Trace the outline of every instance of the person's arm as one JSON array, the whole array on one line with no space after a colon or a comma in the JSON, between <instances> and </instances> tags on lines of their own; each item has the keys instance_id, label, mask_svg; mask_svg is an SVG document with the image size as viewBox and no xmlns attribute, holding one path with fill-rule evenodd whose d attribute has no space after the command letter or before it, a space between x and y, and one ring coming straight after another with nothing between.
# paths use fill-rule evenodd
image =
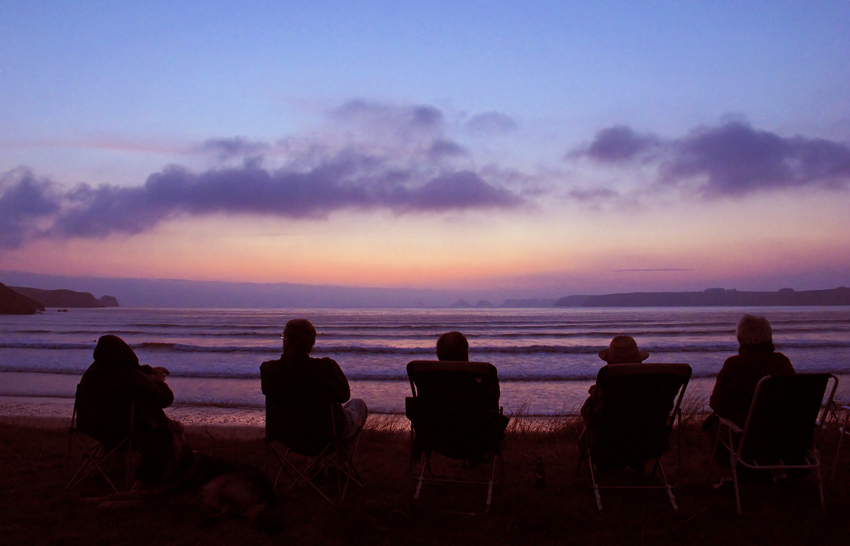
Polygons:
<instances>
[{"instance_id":1,"label":"person's arm","mask_svg":"<svg viewBox=\"0 0 850 546\"><path fill-rule=\"evenodd\" d=\"M148 402L162 408L168 407L173 403L174 397L173 393L165 381L163 376L162 380L157 379L157 376L144 374L141 370L130 370L129 379L132 390L138 402Z\"/></svg>"},{"instance_id":2,"label":"person's arm","mask_svg":"<svg viewBox=\"0 0 850 546\"><path fill-rule=\"evenodd\" d=\"M729 360L727 360L718 374L716 380L712 393L710 397L709 405L718 415L727 416L733 404L732 398L736 397L732 391L730 383L730 373L728 364Z\"/></svg>"},{"instance_id":3,"label":"person's arm","mask_svg":"<svg viewBox=\"0 0 850 546\"><path fill-rule=\"evenodd\" d=\"M261 381L261 389L263 394L267 395L271 392L269 375L271 372L271 361L262 363L260 367Z\"/></svg>"},{"instance_id":4,"label":"person's arm","mask_svg":"<svg viewBox=\"0 0 850 546\"><path fill-rule=\"evenodd\" d=\"M341 404L347 402L350 397L350 387L347 379L338 364L333 359L326 358L321 361L324 361L326 366L325 373L327 385L333 401Z\"/></svg>"}]
</instances>

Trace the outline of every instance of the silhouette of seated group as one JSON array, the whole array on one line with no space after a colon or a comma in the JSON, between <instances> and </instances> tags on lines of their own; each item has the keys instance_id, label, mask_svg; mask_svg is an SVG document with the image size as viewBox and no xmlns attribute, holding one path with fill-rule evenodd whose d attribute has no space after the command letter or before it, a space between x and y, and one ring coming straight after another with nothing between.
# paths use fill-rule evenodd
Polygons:
<instances>
[{"instance_id":1,"label":"silhouette of seated group","mask_svg":"<svg viewBox=\"0 0 850 546\"><path fill-rule=\"evenodd\" d=\"M613 468L643 473L645 464L669 449L669 435L691 372L688 364L643 364L650 357L630 335L617 335L598 355L605 363L579 412L584 423L581 444L593 472ZM349 461L368 416L366 401L351 397L349 382L336 360L310 357L318 331L307 319L297 318L286 323L282 336L282 355L260 365L261 389L266 398L267 441L280 441L289 449L315 457L329 453L324 446L338 440L335 454ZM495 367L488 363L469 362L469 342L462 332L450 331L440 336L436 343L437 361L414 361L407 367L414 396L407 399L406 412L416 433L412 446L414 460L434 450L474 466L497 454L509 420L500 410L500 389ZM75 406L76 426L107 448L117 445L129 431L141 459L134 476L140 483L157 483L169 470L177 437L182 439L183 427L164 413L175 397L166 380L169 370L142 365L131 347L116 335L104 335L97 341L93 362L80 380ZM713 411L702 425L716 439L723 422L739 433L746 426L753 398L764 377L795 374L789 358L774 349L771 327L766 318L744 314L737 325L738 354L727 359L718 374L709 405ZM735 440L731 446L719 446L717 460L728 463ZM459 423L449 436L439 437L437 430L449 423ZM470 449L471 437L486 449ZM462 415L478 412L476 419L464 421ZM356 471L345 471L358 482ZM640 421L654 422L658 425L642 426Z\"/></svg>"}]
</instances>

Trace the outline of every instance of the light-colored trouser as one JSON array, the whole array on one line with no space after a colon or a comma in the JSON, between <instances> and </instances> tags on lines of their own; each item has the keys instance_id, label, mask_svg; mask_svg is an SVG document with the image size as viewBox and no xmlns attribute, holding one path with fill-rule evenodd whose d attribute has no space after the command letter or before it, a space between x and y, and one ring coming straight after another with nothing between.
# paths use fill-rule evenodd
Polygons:
<instances>
[{"instance_id":1,"label":"light-colored trouser","mask_svg":"<svg viewBox=\"0 0 850 546\"><path fill-rule=\"evenodd\" d=\"M342 405L346 416L346 426L344 430L340 431L339 436L343 438L351 438L356 433L357 429L364 426L368 415L368 409L366 403L361 399L355 398Z\"/></svg>"}]
</instances>

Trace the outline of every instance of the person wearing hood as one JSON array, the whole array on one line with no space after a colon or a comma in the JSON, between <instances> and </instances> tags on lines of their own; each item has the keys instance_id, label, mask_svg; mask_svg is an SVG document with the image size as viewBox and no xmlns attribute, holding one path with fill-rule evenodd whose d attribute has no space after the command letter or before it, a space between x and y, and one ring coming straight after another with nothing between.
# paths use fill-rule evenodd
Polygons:
<instances>
[{"instance_id":1,"label":"person wearing hood","mask_svg":"<svg viewBox=\"0 0 850 546\"><path fill-rule=\"evenodd\" d=\"M125 341L115 335L105 335L100 337L94 352L94 361L87 370L80 381L77 394L77 427L108 447L115 445L125 437L130 419L130 402L133 402L133 433L143 452L150 446L169 434L162 434L173 422L165 415L163 408L170 406L175 398L166 382L167 368L140 365L137 355Z\"/></svg>"}]
</instances>

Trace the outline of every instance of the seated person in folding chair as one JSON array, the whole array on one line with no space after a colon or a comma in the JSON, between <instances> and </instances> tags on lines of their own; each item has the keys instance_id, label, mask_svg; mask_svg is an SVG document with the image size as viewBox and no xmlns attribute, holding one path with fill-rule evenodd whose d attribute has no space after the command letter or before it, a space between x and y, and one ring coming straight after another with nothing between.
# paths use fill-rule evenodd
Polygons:
<instances>
[{"instance_id":1,"label":"seated person in folding chair","mask_svg":"<svg viewBox=\"0 0 850 546\"><path fill-rule=\"evenodd\" d=\"M337 363L329 358L313 358L309 356L316 341L316 329L307 319L293 319L286 324L283 334L283 352L280 359L264 362L261 366L261 391L267 396L266 405L274 405L277 397L284 397L288 400L295 400L305 407L313 405L333 405L336 433L339 438L352 438L365 424L368 413L366 403L360 398L350 399L350 387L347 379Z\"/></svg>"},{"instance_id":2,"label":"seated person in folding chair","mask_svg":"<svg viewBox=\"0 0 850 546\"><path fill-rule=\"evenodd\" d=\"M439 361L460 362L469 362L469 346L468 341L464 334L458 331L451 331L441 335L438 339L436 346L436 353ZM500 395L500 388L499 383L495 382L486 394L486 405L491 414L493 422L489 425L496 435L503 435L509 421L508 417L504 416L499 405ZM477 461L468 461L464 464L468 466L477 464Z\"/></svg>"},{"instance_id":3,"label":"seated person in folding chair","mask_svg":"<svg viewBox=\"0 0 850 546\"><path fill-rule=\"evenodd\" d=\"M630 335L618 335L611 340L609 347L599 352L599 357L608 364L640 364L649 357L649 352L639 350L637 343ZM595 383L589 389L589 396L584 403L580 411L582 418L584 419L590 443L593 444L606 433L593 416L600 414L604 403L601 391ZM639 465L636 461L635 465L642 468L642 460Z\"/></svg>"},{"instance_id":4,"label":"seated person in folding chair","mask_svg":"<svg viewBox=\"0 0 850 546\"><path fill-rule=\"evenodd\" d=\"M94 361L80 380L77 403L77 428L108 447L121 441L124 436L116 437L116 431L126 430L129 423L128 407L133 403L133 434L142 458L135 478L141 481L155 481L162 466L156 463L172 445L173 434L181 429L181 425L169 419L162 410L173 402L174 396L166 381L168 370L161 367L142 366L132 348L119 337L112 335L101 336L94 351Z\"/></svg>"},{"instance_id":5,"label":"seated person in folding chair","mask_svg":"<svg viewBox=\"0 0 850 546\"><path fill-rule=\"evenodd\" d=\"M464 334L458 331L451 331L441 335L436 344L436 353L439 361L452 361L465 362L469 361L469 346L468 341ZM499 411L500 387L497 382L488 394L489 399L488 406L490 410Z\"/></svg>"},{"instance_id":6,"label":"seated person in folding chair","mask_svg":"<svg viewBox=\"0 0 850 546\"><path fill-rule=\"evenodd\" d=\"M772 340L772 328L765 317L744 314L738 322L736 333L739 344L739 354L727 359L718 375L710 400L710 406L714 412L706 418L702 426L715 439L719 425L718 415L722 415L743 429L758 382L767 375L791 374L796 373L790 361L784 354L776 352ZM723 453L720 449L715 455L718 463L728 464L728 452Z\"/></svg>"}]
</instances>

